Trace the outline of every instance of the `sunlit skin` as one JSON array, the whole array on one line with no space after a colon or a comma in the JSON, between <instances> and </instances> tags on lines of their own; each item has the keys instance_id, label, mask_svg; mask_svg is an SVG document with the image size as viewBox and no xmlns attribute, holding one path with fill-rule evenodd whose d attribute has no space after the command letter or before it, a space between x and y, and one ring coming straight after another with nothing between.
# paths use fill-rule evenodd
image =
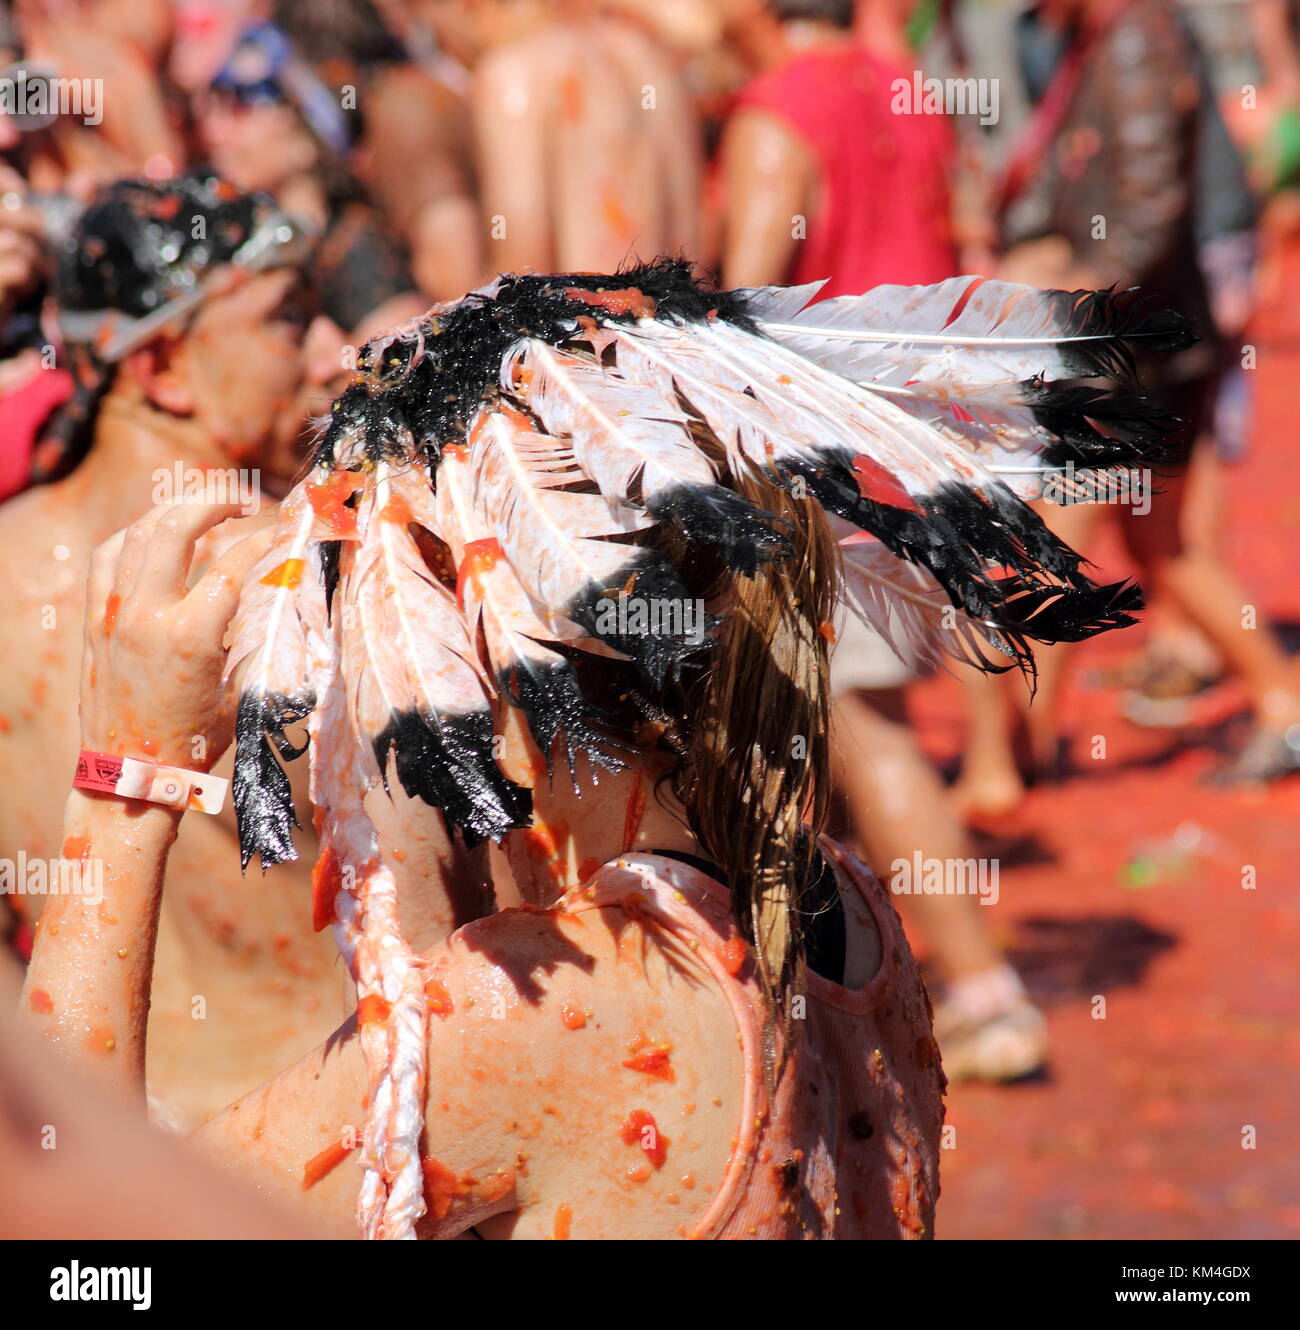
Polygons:
<instances>
[{"instance_id":1,"label":"sunlit skin","mask_svg":"<svg viewBox=\"0 0 1300 1330\"><path fill-rule=\"evenodd\" d=\"M55 193L78 181L108 183L114 179L150 173L159 178L174 174L184 161L183 141L168 112L157 77L171 33L172 14L164 0L75 0L59 5L22 0L14 7L23 37L23 57L37 67L53 67L62 78L102 80L102 123L90 127L73 118L60 120L30 144L28 180L36 192Z\"/></svg>"},{"instance_id":2,"label":"sunlit skin","mask_svg":"<svg viewBox=\"0 0 1300 1330\"><path fill-rule=\"evenodd\" d=\"M468 109L462 97L417 65L403 65L376 69L365 94L366 136L353 155L354 166L379 208L409 246L412 275L430 301L453 300L480 282L484 263L484 245L470 174L472 149Z\"/></svg>"},{"instance_id":3,"label":"sunlit skin","mask_svg":"<svg viewBox=\"0 0 1300 1330\"><path fill-rule=\"evenodd\" d=\"M357 104L363 111L363 136L348 155L346 166L356 174L375 206L408 248L411 273L428 301L451 301L480 283L483 275L483 243L473 186L468 108L465 103L465 71L455 64L453 79L442 77L442 67L415 60L368 67L356 87ZM240 174L239 157L246 157L250 169L282 173L275 161L314 163L318 152L290 109L280 107L277 116L263 116L264 107L245 112L243 128L233 123L235 112L214 110L203 91L234 45L239 24L247 19L228 4L215 11L205 10L201 22L180 25L184 39L173 61L173 72L185 87L195 90L201 131L213 160L227 159L221 169L233 178ZM380 4L386 26L418 51L424 46L410 31L413 14L402 4ZM338 70L326 68L318 72L330 87L339 84Z\"/></svg>"},{"instance_id":4,"label":"sunlit skin","mask_svg":"<svg viewBox=\"0 0 1300 1330\"><path fill-rule=\"evenodd\" d=\"M290 106L275 104L244 106L212 93L196 99L197 130L206 155L219 173L243 191L260 191L272 195L287 212L323 232L329 220L329 204L319 173L322 150ZM426 301L412 292L395 295L367 314L357 326L347 330L354 344L360 345L380 331L425 312Z\"/></svg>"},{"instance_id":5,"label":"sunlit skin","mask_svg":"<svg viewBox=\"0 0 1300 1330\"><path fill-rule=\"evenodd\" d=\"M680 86L679 76L662 50L638 27L600 12L599 6L520 4L480 0L470 7L484 51L476 67L472 102L487 263L491 271L613 271L632 257L696 252L700 178L699 129Z\"/></svg>"},{"instance_id":6,"label":"sunlit skin","mask_svg":"<svg viewBox=\"0 0 1300 1330\"><path fill-rule=\"evenodd\" d=\"M32 1240L75 1237L88 1239L175 1238L269 1239L313 1236L309 1230L288 1221L247 1189L238 1186L167 1134L147 1125L133 1104L97 1082L88 1070L48 1053L34 1030L22 1030L12 1016L18 1005L23 972L17 960L0 952L0 1091L5 1107L0 1120L0 1238ZM54 1129L57 1149L50 1149L47 1132L30 1130L33 1121Z\"/></svg>"},{"instance_id":7,"label":"sunlit skin","mask_svg":"<svg viewBox=\"0 0 1300 1330\"><path fill-rule=\"evenodd\" d=\"M736 1016L699 954L629 905L556 914L546 909L591 866L641 849L699 849L668 803L641 796L658 769L647 760L596 787L539 780L539 756L509 711L500 718L505 770L538 785L533 835L512 834L505 849L527 908L492 915L424 948L433 971L424 1165L429 1209L420 1229L423 1236L458 1236L472 1225L487 1238L641 1237L688 1233L710 1205L733 1153L743 1081ZM230 738L229 699L220 696L221 637L236 602L227 584L261 552L261 535L235 548L199 588L184 594L195 539L225 514L220 509L186 508L183 515L155 513L106 545L96 560L90 605L117 593L125 607L111 635L93 608L88 620L82 743L99 745L147 659L155 702L173 722L161 741L169 753L177 730L206 734L215 753ZM272 1199L294 1206L338 1236L352 1235L359 1174L354 1142L364 1118L365 1072L353 1017L317 1048L205 1124L194 1140ZM138 1085L149 994L147 967L113 968L115 934L88 907L75 903L62 909L60 938L40 937L21 1003L22 1018L81 1060L95 1065L95 1052L84 1046L87 1026L123 1033L118 1078ZM93 841L111 864L104 905L119 928L148 943L176 815L96 796L72 796L64 834ZM880 941L864 909L848 908L850 982L864 983L880 964ZM183 678L165 662L182 640L195 648L194 671ZM440 817L423 808L408 810L407 837ZM445 887L435 877L423 884L435 904Z\"/></svg>"},{"instance_id":8,"label":"sunlit skin","mask_svg":"<svg viewBox=\"0 0 1300 1330\"><path fill-rule=\"evenodd\" d=\"M174 32L165 68L170 79L189 96L207 88L234 48L242 28L251 18L256 7L255 0L225 0L216 6L200 1L175 5Z\"/></svg>"},{"instance_id":9,"label":"sunlit skin","mask_svg":"<svg viewBox=\"0 0 1300 1330\"><path fill-rule=\"evenodd\" d=\"M724 288L780 282L790 267L797 243L790 221L795 216L815 217L823 202L819 167L813 151L786 120L760 107L741 107L727 122L721 154L724 201L722 276ZM851 44L857 39L852 33L825 22L800 21L780 24L772 38L783 59L808 50L823 50Z\"/></svg>"},{"instance_id":10,"label":"sunlit skin","mask_svg":"<svg viewBox=\"0 0 1300 1330\"><path fill-rule=\"evenodd\" d=\"M4 626L8 668L0 682L0 759L15 776L0 810L0 842L5 856L57 857L66 843L60 825L78 749L77 714L85 576L93 547L152 506L153 472L181 462L189 468L258 468L266 491L274 495L300 463L302 421L329 404L302 366L308 351L324 366L338 363L337 331L332 356L322 347L329 330L313 327L305 341L294 293L296 274L284 270L256 277L206 306L181 336L147 345L124 362L102 407L91 452L67 480L27 492L0 510L9 604ZM228 811L220 817L196 817L185 825L172 862L177 885L161 921L152 1026L151 1090L163 1111L180 1122L196 1123L330 1029L344 1003L329 938L311 933L308 878L313 855L309 818L304 817L304 859L263 880L255 866L241 878L233 820ZM161 742L158 707L142 667L135 676L133 705L118 719L116 741ZM115 966L144 964L141 941L128 933L111 949ZM181 641L172 656L180 675L194 670L195 645ZM219 533L205 544L204 562L230 538ZM40 898L13 898L35 915ZM179 765L198 766L187 744ZM120 626L125 608L116 605L110 618ZM91 836L88 855L99 857Z\"/></svg>"},{"instance_id":11,"label":"sunlit skin","mask_svg":"<svg viewBox=\"0 0 1300 1330\"><path fill-rule=\"evenodd\" d=\"M46 269L46 258L42 243L45 227L43 219L37 210L28 206L0 209L0 318L7 320L14 304L36 289ZM20 195L26 192L26 184L21 175L6 164L0 162L0 190ZM0 116L0 129L7 118Z\"/></svg>"}]
</instances>

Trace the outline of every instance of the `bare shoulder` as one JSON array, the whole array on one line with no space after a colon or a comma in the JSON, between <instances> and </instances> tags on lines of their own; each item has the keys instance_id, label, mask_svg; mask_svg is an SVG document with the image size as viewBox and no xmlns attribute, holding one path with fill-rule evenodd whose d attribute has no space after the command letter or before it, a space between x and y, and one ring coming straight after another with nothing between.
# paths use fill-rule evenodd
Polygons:
<instances>
[{"instance_id":1,"label":"bare shoulder","mask_svg":"<svg viewBox=\"0 0 1300 1330\"><path fill-rule=\"evenodd\" d=\"M14 496L0 506L0 532L9 538L24 534L31 534L50 522L52 516L49 499L52 491L46 487L34 487ZM12 559L14 552L12 546L6 545Z\"/></svg>"},{"instance_id":2,"label":"bare shoulder","mask_svg":"<svg viewBox=\"0 0 1300 1330\"><path fill-rule=\"evenodd\" d=\"M475 100L480 104L506 104L538 89L549 75L547 61L554 59L557 53L549 49L548 34L542 34L537 37L526 37L505 43L486 52L478 61L474 78Z\"/></svg>"},{"instance_id":3,"label":"bare shoulder","mask_svg":"<svg viewBox=\"0 0 1300 1330\"><path fill-rule=\"evenodd\" d=\"M720 1186L742 1111L744 1080L737 1025L726 997L692 947L653 922L615 906L581 911L506 911L458 930L433 955L428 1137L437 1175L461 1179L499 1178L499 1212L473 1221L487 1237L547 1237L561 1229L575 1237L669 1237L702 1215ZM454 1231L462 1231L477 1186L467 1186L444 1217Z\"/></svg>"}]
</instances>

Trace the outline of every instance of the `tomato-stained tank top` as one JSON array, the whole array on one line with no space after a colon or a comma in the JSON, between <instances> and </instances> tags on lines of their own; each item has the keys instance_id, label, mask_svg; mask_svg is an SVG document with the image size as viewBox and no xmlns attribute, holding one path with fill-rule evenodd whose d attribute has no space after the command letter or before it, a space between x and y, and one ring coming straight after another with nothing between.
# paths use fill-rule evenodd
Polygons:
<instances>
[{"instance_id":1,"label":"tomato-stained tank top","mask_svg":"<svg viewBox=\"0 0 1300 1330\"><path fill-rule=\"evenodd\" d=\"M764 1074L765 1001L755 975L754 959L733 923L727 889L695 867L666 856L632 852L607 865L561 900L557 908L570 912L614 906L647 917L693 949L720 986L734 1014L743 1055L745 1084L735 1144L719 1191L701 1219L682 1235L693 1238L808 1239L896 1239L932 1237L938 1188L938 1157L944 1086L928 998L893 905L868 868L845 848L823 837L820 848L835 871L846 904L860 898L875 920L883 956L878 971L863 987L852 991L810 970L793 1009L793 1046L774 1093L769 1093Z\"/></svg>"}]
</instances>

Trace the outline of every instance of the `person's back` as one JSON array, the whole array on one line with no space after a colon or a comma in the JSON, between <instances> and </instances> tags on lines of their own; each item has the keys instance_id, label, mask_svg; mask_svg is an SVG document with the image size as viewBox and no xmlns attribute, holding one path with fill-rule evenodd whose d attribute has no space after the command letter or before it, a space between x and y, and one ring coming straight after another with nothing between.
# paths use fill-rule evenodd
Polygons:
<instances>
[{"instance_id":1,"label":"person's back","mask_svg":"<svg viewBox=\"0 0 1300 1330\"><path fill-rule=\"evenodd\" d=\"M601 872L586 892L599 902L638 890L648 895L648 907L633 897L633 910L667 919L727 998L740 1038L740 1082L746 1101L720 1184L689 1236L735 1238L885 1239L931 1237L938 1189L937 1141L942 1120L942 1080L926 994L893 906L868 869L845 849L825 839L821 845L845 913L846 961L831 974L807 967L788 1057L772 1096L764 1076L767 1008L733 926L726 889L697 868L651 856L632 856Z\"/></svg>"},{"instance_id":2,"label":"person's back","mask_svg":"<svg viewBox=\"0 0 1300 1330\"><path fill-rule=\"evenodd\" d=\"M882 284L934 283L955 274L957 259L950 218L949 189L955 146L945 118L913 103L914 76L893 58L866 48L848 28L851 9L829 2L815 20L789 17L775 4L786 46L786 58L742 88L724 135L721 162L726 196L725 283L825 282L818 298L860 292Z\"/></svg>"},{"instance_id":3,"label":"person's back","mask_svg":"<svg viewBox=\"0 0 1300 1330\"><path fill-rule=\"evenodd\" d=\"M924 989L889 899L866 868L840 847L822 841L845 913L845 968L834 978L808 970L805 993L792 998L790 1058L776 1070L769 1009L724 886L680 853L633 852L613 859L547 909L510 909L465 925L426 957L435 1019L429 1057L423 1237L630 1239L884 1239L932 1237L937 1193L942 1081ZM203 1128L199 1140L229 1157L250 1180L345 1234L350 1226L357 1174L331 1142L349 1129L333 1117L364 1088L364 1072L354 1039L307 1058Z\"/></svg>"},{"instance_id":4,"label":"person's back","mask_svg":"<svg viewBox=\"0 0 1300 1330\"><path fill-rule=\"evenodd\" d=\"M699 126L669 59L649 36L626 22L594 16L582 22L555 21L490 50L477 70L474 100L481 200L488 238L486 258L493 271L532 267L540 271L614 271L632 257L695 252L700 168Z\"/></svg>"}]
</instances>

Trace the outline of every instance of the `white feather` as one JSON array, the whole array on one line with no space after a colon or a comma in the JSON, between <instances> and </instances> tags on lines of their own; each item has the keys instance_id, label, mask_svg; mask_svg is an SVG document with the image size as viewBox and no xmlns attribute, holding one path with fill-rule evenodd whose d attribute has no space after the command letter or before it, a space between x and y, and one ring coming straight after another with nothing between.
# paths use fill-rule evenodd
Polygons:
<instances>
[{"instance_id":1,"label":"white feather","mask_svg":"<svg viewBox=\"0 0 1300 1330\"><path fill-rule=\"evenodd\" d=\"M565 437L578 464L611 502L624 506L634 485L640 488L641 506L660 491L685 483L706 486L715 483L714 469L685 429L689 416L649 384L644 384L601 366L558 351L535 339L523 344L521 366L528 383L526 402L550 435Z\"/></svg>"},{"instance_id":2,"label":"white feather","mask_svg":"<svg viewBox=\"0 0 1300 1330\"><path fill-rule=\"evenodd\" d=\"M1004 667L1014 663L995 627L982 623L952 604L947 593L927 570L895 557L875 540L840 547L842 580L846 607L877 632L910 670L919 672L949 658L976 665Z\"/></svg>"},{"instance_id":3,"label":"white feather","mask_svg":"<svg viewBox=\"0 0 1300 1330\"><path fill-rule=\"evenodd\" d=\"M926 357L934 357L933 382L961 392L963 397L1005 401L1018 383L1040 376L1052 380L1076 374L1078 356L1116 342L1115 330L1079 331L1070 318L1085 302L1062 292L1048 292L1018 284L962 275L928 287L882 285L862 295L833 297L787 318L763 320L764 332L846 378L901 387L900 367L912 377L926 375Z\"/></svg>"}]
</instances>

